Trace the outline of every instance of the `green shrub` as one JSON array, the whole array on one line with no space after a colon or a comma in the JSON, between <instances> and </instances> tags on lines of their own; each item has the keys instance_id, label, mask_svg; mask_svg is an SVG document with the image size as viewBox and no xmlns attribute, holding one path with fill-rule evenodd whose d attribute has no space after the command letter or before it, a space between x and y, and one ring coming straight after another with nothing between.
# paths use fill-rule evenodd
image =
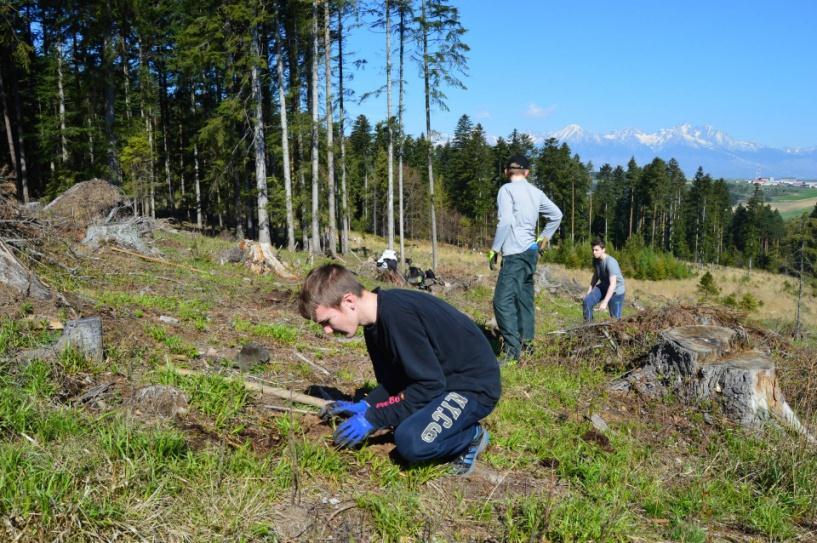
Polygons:
<instances>
[{"instance_id":1,"label":"green shrub","mask_svg":"<svg viewBox=\"0 0 817 543\"><path fill-rule=\"evenodd\" d=\"M747 312L751 312L757 309L764 304L753 295L747 292L742 296L738 302L738 307L742 309Z\"/></svg>"},{"instance_id":2,"label":"green shrub","mask_svg":"<svg viewBox=\"0 0 817 543\"><path fill-rule=\"evenodd\" d=\"M655 280L674 279L681 279L693 276L692 271L686 263L677 259L670 253L644 246L640 238L633 236L627 243L623 250L613 253L608 245L608 252L618 260L625 278L630 277L637 279ZM553 250L545 252L543 258L546 262L560 263L569 268L588 268L592 266L592 249L588 243L576 244L568 240L563 242Z\"/></svg>"},{"instance_id":3,"label":"green shrub","mask_svg":"<svg viewBox=\"0 0 817 543\"><path fill-rule=\"evenodd\" d=\"M721 289L717 285L715 280L711 273L707 271L700 279L697 287L699 292L705 298L712 296L717 296Z\"/></svg>"}]
</instances>

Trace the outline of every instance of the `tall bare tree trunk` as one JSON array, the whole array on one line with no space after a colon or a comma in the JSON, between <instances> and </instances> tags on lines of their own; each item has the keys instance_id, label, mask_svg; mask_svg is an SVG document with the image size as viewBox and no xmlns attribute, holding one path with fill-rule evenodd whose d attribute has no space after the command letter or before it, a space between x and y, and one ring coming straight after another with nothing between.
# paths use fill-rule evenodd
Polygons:
<instances>
[{"instance_id":1,"label":"tall bare tree trunk","mask_svg":"<svg viewBox=\"0 0 817 543\"><path fill-rule=\"evenodd\" d=\"M2 104L4 115L4 121L10 157L15 175L18 185L20 182L20 174L17 160L15 142L12 125L11 113L8 104L4 87L4 83L2 71L2 67L0 67L0 100ZM22 199L22 190L18 195L18 199Z\"/></svg>"},{"instance_id":2,"label":"tall bare tree trunk","mask_svg":"<svg viewBox=\"0 0 817 543\"><path fill-rule=\"evenodd\" d=\"M18 162L19 171L18 172L18 182L20 185L23 203L27 204L29 201L29 194L26 159L24 132L23 128L24 124L19 91L16 80L12 78L12 88L17 126L17 140Z\"/></svg>"},{"instance_id":3,"label":"tall bare tree trunk","mask_svg":"<svg viewBox=\"0 0 817 543\"><path fill-rule=\"evenodd\" d=\"M114 49L111 36L107 34L103 40L104 71L105 75L105 125L108 147L107 151L108 157L108 162L110 170L111 182L117 185L121 183L121 174L118 157L116 136L114 131L115 115L115 84L113 71Z\"/></svg>"},{"instance_id":4,"label":"tall bare tree trunk","mask_svg":"<svg viewBox=\"0 0 817 543\"><path fill-rule=\"evenodd\" d=\"M394 153L392 113L391 49L391 0L386 0L385 4L386 12L385 26L386 42L386 82L387 104L387 113L386 118L388 130L387 159L388 168L387 171L387 244L388 249L394 250L394 172L393 157Z\"/></svg>"},{"instance_id":5,"label":"tall bare tree trunk","mask_svg":"<svg viewBox=\"0 0 817 543\"><path fill-rule=\"evenodd\" d=\"M189 207L185 201L186 188L185 185L184 143L183 130L183 124L179 123L178 127L179 137L178 143L179 153L179 178L180 182L179 205L184 210L186 218L187 218L188 222L190 218Z\"/></svg>"},{"instance_id":6,"label":"tall bare tree trunk","mask_svg":"<svg viewBox=\"0 0 817 543\"><path fill-rule=\"evenodd\" d=\"M405 231L403 174L404 142L403 116L404 112L404 64L405 32L406 28L405 24L406 6L405 2L401 0L399 6L400 21L399 24L399 78L398 127L398 180L399 210L399 223L400 261L401 269L405 270L405 244L404 235Z\"/></svg>"},{"instance_id":7,"label":"tall bare tree trunk","mask_svg":"<svg viewBox=\"0 0 817 543\"><path fill-rule=\"evenodd\" d=\"M258 230L258 240L260 244L270 245L271 241L269 228L268 205L268 193L265 154L265 146L263 120L263 101L259 71L260 57L259 39L257 25L252 25L252 41L251 45L253 58L251 73L253 99L255 103L254 128L254 140L257 196Z\"/></svg>"},{"instance_id":8,"label":"tall bare tree trunk","mask_svg":"<svg viewBox=\"0 0 817 543\"><path fill-rule=\"evenodd\" d=\"M68 156L66 130L65 115L65 99L63 83L63 71L62 67L63 61L62 41L58 41L55 48L57 60L58 81L59 112L60 132L61 154L61 160L64 166L68 161Z\"/></svg>"},{"instance_id":9,"label":"tall bare tree trunk","mask_svg":"<svg viewBox=\"0 0 817 543\"><path fill-rule=\"evenodd\" d=\"M334 148L333 133L333 112L331 82L331 47L329 2L324 2L324 43L326 102L327 132L327 174L329 237L328 243L330 254L337 257L337 226L335 204Z\"/></svg>"},{"instance_id":10,"label":"tall bare tree trunk","mask_svg":"<svg viewBox=\"0 0 817 543\"><path fill-rule=\"evenodd\" d=\"M313 253L320 253L321 249L319 225L319 159L318 150L319 140L318 91L318 15L317 0L313 0L312 9L312 44L311 77L310 86L312 123L311 127L312 189L312 245L311 249Z\"/></svg>"},{"instance_id":11,"label":"tall bare tree trunk","mask_svg":"<svg viewBox=\"0 0 817 543\"><path fill-rule=\"evenodd\" d=\"M289 134L286 99L284 72L281 43L282 39L280 20L276 20L276 68L278 81L279 101L279 113L282 135L281 134L285 198L287 237L287 247L289 251L295 251L294 214L293 209L291 169L289 149Z\"/></svg>"},{"instance_id":12,"label":"tall bare tree trunk","mask_svg":"<svg viewBox=\"0 0 817 543\"><path fill-rule=\"evenodd\" d=\"M154 220L156 216L155 209L155 158L154 149L153 124L150 111L148 111L145 121L148 133L148 139L150 154L149 194L150 204L150 215Z\"/></svg>"},{"instance_id":13,"label":"tall bare tree trunk","mask_svg":"<svg viewBox=\"0 0 817 543\"><path fill-rule=\"evenodd\" d=\"M571 242L575 242L575 178L571 177Z\"/></svg>"},{"instance_id":14,"label":"tall bare tree trunk","mask_svg":"<svg viewBox=\"0 0 817 543\"><path fill-rule=\"evenodd\" d=\"M201 193L199 169L198 147L196 139L194 135L193 142L194 174L195 195L196 201L197 229L201 231L203 228L203 219ZM194 117L196 112L195 95L195 89L191 87L191 113Z\"/></svg>"},{"instance_id":15,"label":"tall bare tree trunk","mask_svg":"<svg viewBox=\"0 0 817 543\"><path fill-rule=\"evenodd\" d=\"M124 88L125 114L127 119L130 120L132 116L130 104L130 98L129 63L127 55L128 49L127 51L126 35L124 31L121 34L121 50Z\"/></svg>"},{"instance_id":16,"label":"tall bare tree trunk","mask_svg":"<svg viewBox=\"0 0 817 543\"><path fill-rule=\"evenodd\" d=\"M635 192L634 187L630 187L630 202L629 217L629 221L628 240L632 236L633 226L634 199L634 194Z\"/></svg>"},{"instance_id":17,"label":"tall bare tree trunk","mask_svg":"<svg viewBox=\"0 0 817 543\"><path fill-rule=\"evenodd\" d=\"M428 29L426 23L426 1L422 0L422 7L423 35L423 57L425 101L426 129L426 137L428 144L427 154L429 185L430 211L431 217L432 267L433 272L437 270L437 232L435 202L433 167L433 145L431 127L430 102L430 84L428 46Z\"/></svg>"},{"instance_id":18,"label":"tall bare tree trunk","mask_svg":"<svg viewBox=\"0 0 817 543\"><path fill-rule=\"evenodd\" d=\"M806 220L804 217L801 221L801 235L800 256L799 284L796 308L796 314L794 336L795 338L799 338L801 334L801 309L804 280L804 266L806 257L805 248L805 224Z\"/></svg>"},{"instance_id":19,"label":"tall bare tree trunk","mask_svg":"<svg viewBox=\"0 0 817 543\"><path fill-rule=\"evenodd\" d=\"M338 48L338 62L339 82L338 86L339 94L339 126L341 174L342 221L341 244L341 252L346 255L349 251L349 237L350 221L347 190L347 181L345 135L344 124L345 120L344 101L343 51L343 11L342 6L338 11L338 32L337 36Z\"/></svg>"}]
</instances>

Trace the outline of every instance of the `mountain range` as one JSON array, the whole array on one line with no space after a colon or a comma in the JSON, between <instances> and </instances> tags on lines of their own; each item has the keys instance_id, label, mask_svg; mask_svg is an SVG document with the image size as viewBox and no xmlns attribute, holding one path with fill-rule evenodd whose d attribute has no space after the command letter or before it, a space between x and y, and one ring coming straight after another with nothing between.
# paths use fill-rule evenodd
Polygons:
<instances>
[{"instance_id":1,"label":"mountain range","mask_svg":"<svg viewBox=\"0 0 817 543\"><path fill-rule=\"evenodd\" d=\"M571 124L556 132L545 134L530 134L540 143L546 138L551 137L568 144L572 152L579 154L583 162L591 161L596 169L605 163L625 166L632 156L641 167L657 157L667 160L675 158L688 177L693 176L699 166L714 177L735 178L775 177L780 178L817 179L817 147L803 148L775 148L752 142L736 140L725 133L710 126L697 127L689 124L659 130L651 133L633 129L625 129L602 134L592 133L575 124Z\"/></svg>"}]
</instances>

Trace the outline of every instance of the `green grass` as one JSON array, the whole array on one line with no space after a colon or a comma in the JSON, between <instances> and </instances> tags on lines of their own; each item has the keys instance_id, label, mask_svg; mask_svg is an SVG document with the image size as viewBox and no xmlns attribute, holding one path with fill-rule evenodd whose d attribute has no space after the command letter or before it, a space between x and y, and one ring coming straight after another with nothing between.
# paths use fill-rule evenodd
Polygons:
<instances>
[{"instance_id":1,"label":"green grass","mask_svg":"<svg viewBox=\"0 0 817 543\"><path fill-rule=\"evenodd\" d=\"M170 369L159 371L159 383L179 387L190 396L190 402L195 408L213 419L216 428L223 428L232 433L239 431L243 427L237 420L238 416L245 408L249 399L249 394L243 383L216 375L202 375L182 376Z\"/></svg>"},{"instance_id":2,"label":"green grass","mask_svg":"<svg viewBox=\"0 0 817 543\"><path fill-rule=\"evenodd\" d=\"M57 333L44 329L32 329L27 322L19 321L6 317L0 315L0 357L12 354L20 350L33 348L51 343L56 339Z\"/></svg>"},{"instance_id":3,"label":"green grass","mask_svg":"<svg viewBox=\"0 0 817 543\"><path fill-rule=\"evenodd\" d=\"M198 330L202 331L206 329L207 323L207 312L211 304L197 299L183 299L172 296L157 295L110 291L103 291L96 294L97 306L107 306L115 308L132 307L136 310L142 311L147 310L162 312L193 323Z\"/></svg>"},{"instance_id":4,"label":"green grass","mask_svg":"<svg viewBox=\"0 0 817 543\"><path fill-rule=\"evenodd\" d=\"M313 524L302 540L575 542L596 541L716 541L725 538L771 541L810 540L817 511L817 457L787 434L770 429L761 434L704 425L699 411L667 401L652 403L618 399L606 393L606 384L639 354L623 344L620 359L607 346L578 353L583 344L572 337L545 334L581 322L581 307L573 300L544 292L537 297L537 332L533 354L517 366L503 368L503 399L485 423L492 436L490 448L479 459L486 479L460 480L447 477L444 463L402 467L385 453L387 446L368 444L357 450L337 450L331 440L331 429L298 414L275 415L253 406L241 382L217 375L182 376L166 368L150 373L170 354L195 356L189 322L203 332L208 310L228 298L238 306L258 288L282 288L274 277L247 277L243 267L213 265L213 256L231 242L161 232L158 239L173 246L167 257L215 272L210 277L183 273L174 276L195 290L195 297L139 293L137 282L159 284L149 272L115 286L100 274L93 276L100 306L144 315L169 314L185 320L187 330L144 322L148 340L134 347L126 341L107 343L104 369L70 351L55 359L15 364L6 355L55 341L55 334L0 316L0 446L0 513L20 526L23 541L127 538L130 528L159 540L222 541L287 541L281 529L296 521L282 516L288 507L303 507ZM296 346L314 360L357 359L322 383L348 393L370 379L363 340L341 345L326 341L322 329L293 315L291 322L259 323L240 317L214 324L213 329L252 336L283 346ZM78 383L109 378L126 379L126 389L151 381L176 386L188 395L192 410L188 420L144 422L114 400L106 410L72 405ZM265 377L297 391L313 383L314 374L285 357L279 367L265 369ZM491 284L449 294L451 303L481 318L490 316ZM588 414L601 412L610 426L609 447L586 440ZM690 425L682 430L658 417L655 410L688 418ZM620 402L634 408L618 417L608 417L604 410ZM653 338L635 327L626 332L646 346ZM204 342L225 341L214 332Z\"/></svg>"},{"instance_id":5,"label":"green grass","mask_svg":"<svg viewBox=\"0 0 817 543\"><path fill-rule=\"evenodd\" d=\"M290 325L275 323L261 323L257 324L240 318L235 318L232 322L233 327L237 332L250 334L257 337L272 339L277 343L284 345L292 345L298 340L298 330Z\"/></svg>"},{"instance_id":6,"label":"green grass","mask_svg":"<svg viewBox=\"0 0 817 543\"><path fill-rule=\"evenodd\" d=\"M153 339L167 347L169 351L173 354L181 355L191 359L196 357L198 353L196 347L186 342L182 338L168 333L166 329L159 325L151 325L146 326L146 331Z\"/></svg>"}]
</instances>

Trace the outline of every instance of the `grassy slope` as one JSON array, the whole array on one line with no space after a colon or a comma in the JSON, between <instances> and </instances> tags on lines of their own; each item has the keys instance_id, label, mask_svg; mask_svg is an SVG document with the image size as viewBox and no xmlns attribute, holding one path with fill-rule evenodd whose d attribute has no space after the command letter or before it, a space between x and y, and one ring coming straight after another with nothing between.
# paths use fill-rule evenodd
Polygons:
<instances>
[{"instance_id":1,"label":"grassy slope","mask_svg":"<svg viewBox=\"0 0 817 543\"><path fill-rule=\"evenodd\" d=\"M704 424L701 411L667 402L651 403L608 395L604 386L655 341L654 330L633 320L617 353L603 344L584 344L580 338L546 335L553 329L577 324L581 317L576 301L547 293L538 296L538 333L534 354L519 366L503 369L504 398L487 422L493 438L476 476L467 480L447 477L442 466L401 467L388 456L392 445L382 437L358 451L338 451L331 446L331 429L311 415L282 414L263 407L286 402L250 395L228 377L181 378L167 364L224 367L235 348L252 339L271 349L272 362L253 371L265 380L297 391L319 383L349 394L373 378L361 339L341 343L299 318L288 295L295 285L252 275L241 266L213 264L225 241L162 232L159 244L169 260L198 268L204 273L150 263L108 251L99 259L74 261L74 277L55 269L41 271L85 313L103 315L108 360L96 366L69 352L56 361L17 365L8 357L24 348L53 341L53 335L23 317L66 317L65 311L44 306L0 304L0 359L5 358L0 386L0 507L6 519L4 539L32 541L60 536L70 540L141 539L208 541L346 540L656 541L767 540L815 537L817 458L789 436L775 431L753 436L714 418ZM444 296L481 323L490 317L494 278L480 254L443 248L439 276L470 287ZM135 388L150 383L170 383L187 391L192 411L179 421L157 420L134 413L125 407ZM784 385L808 422L816 402L799 376L784 372ZM80 404L75 397L97 383L110 383L114 392L101 403ZM592 434L586 416L599 412L611 426L609 441ZM294 349L332 371L325 378L293 354ZM428 264L428 247L422 244L408 247L415 262ZM300 272L311 266L303 255L283 255ZM161 314L179 318L178 326L160 323ZM789 365L801 347L783 348ZM643 284L641 299L661 303ZM376 248L383 243L368 237L363 243ZM637 316L630 306L624 316Z\"/></svg>"}]
</instances>

